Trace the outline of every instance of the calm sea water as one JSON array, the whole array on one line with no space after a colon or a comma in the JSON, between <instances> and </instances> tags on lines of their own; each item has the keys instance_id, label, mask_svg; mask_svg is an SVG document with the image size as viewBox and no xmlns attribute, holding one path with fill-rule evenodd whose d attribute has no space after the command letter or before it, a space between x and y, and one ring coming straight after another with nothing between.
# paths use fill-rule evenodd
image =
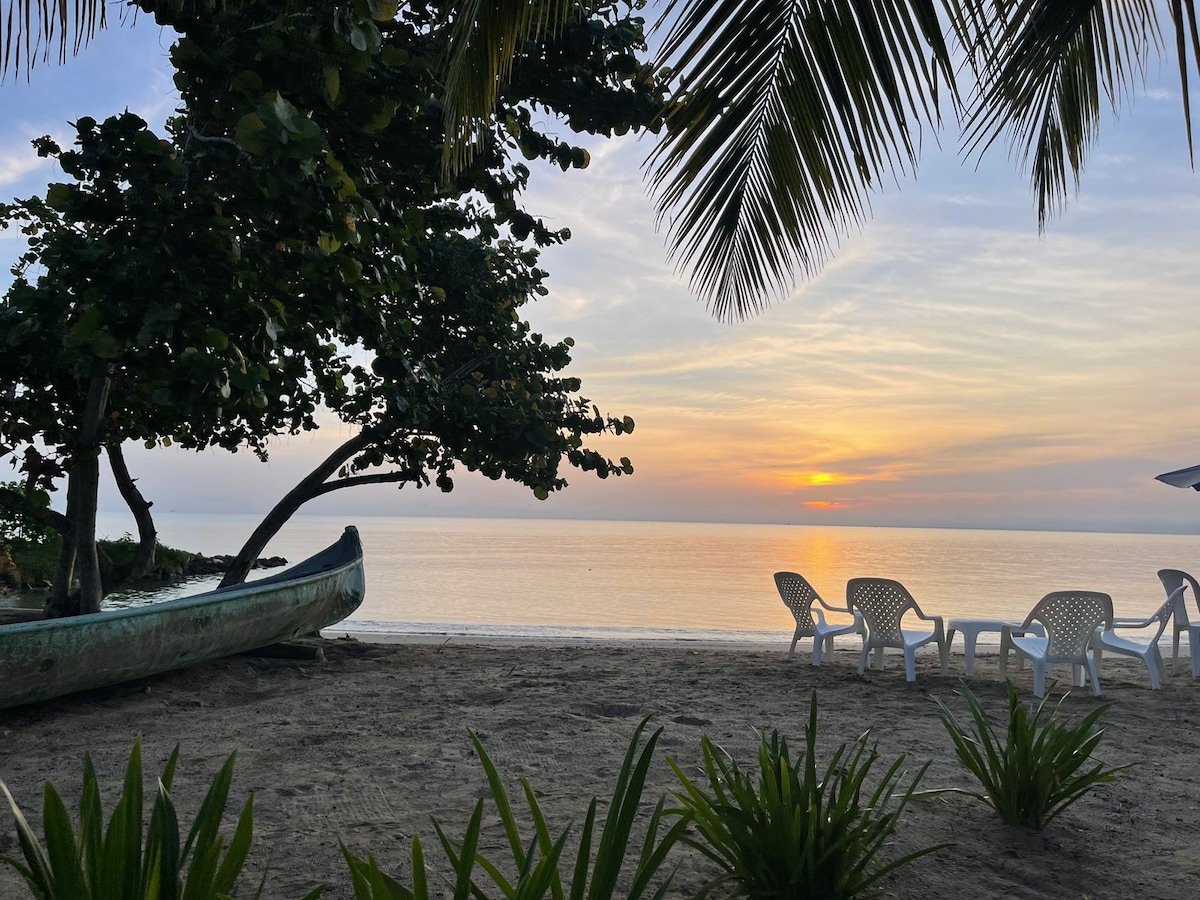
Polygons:
<instances>
[{"instance_id":1,"label":"calm sea water","mask_svg":"<svg viewBox=\"0 0 1200 900\"><path fill-rule=\"evenodd\" d=\"M777 570L798 570L831 602L844 602L846 580L857 575L896 578L909 588L926 613L949 617L1022 618L1047 591L1073 588L1110 592L1118 615L1150 615L1165 596L1155 574L1159 568L1200 569L1200 536L928 529L789 526L604 521L360 517L356 522L364 543L367 591L363 607L342 628L363 631L597 638L602 639L678 638L775 642L790 637L794 623L775 591L772 575ZM165 544L209 554L235 552L257 522L256 517L162 514L156 520ZM265 551L296 562L334 541L348 521L324 516L296 516ZM100 533L117 538L130 527L124 517L103 515ZM180 596L216 584L213 578L169 589ZM147 597L135 593L116 602L145 603Z\"/></svg>"}]
</instances>

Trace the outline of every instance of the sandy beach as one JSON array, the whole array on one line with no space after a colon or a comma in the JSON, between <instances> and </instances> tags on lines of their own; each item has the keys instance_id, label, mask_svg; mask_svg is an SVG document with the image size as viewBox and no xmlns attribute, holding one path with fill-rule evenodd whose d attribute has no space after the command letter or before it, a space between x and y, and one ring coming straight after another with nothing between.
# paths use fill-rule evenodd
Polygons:
<instances>
[{"instance_id":1,"label":"sandy beach","mask_svg":"<svg viewBox=\"0 0 1200 900\"><path fill-rule=\"evenodd\" d=\"M646 798L646 811L674 782L665 755L689 769L698 763L700 735L706 734L745 764L752 763L757 729L778 729L801 747L811 690L819 693L823 752L872 728L884 765L903 752L912 771L932 759L923 787L971 787L939 721L938 697L961 711L962 656L953 658L949 677L936 674L935 654L924 655L917 683L905 683L899 658L860 678L852 650L838 650L832 663L814 670L806 655L770 647L474 645L459 641L382 645L343 639L326 641L324 663L239 657L126 685L0 714L0 774L28 813L40 810L42 781L52 779L75 809L83 753L90 751L112 802L134 734L142 733L147 770L156 773L177 742L182 748L174 795L187 820L210 779L229 752L238 751L232 805L255 794L255 844L244 892L269 863L268 898L294 898L325 882L329 898L351 897L338 842L362 854L373 852L386 870L406 879L407 848L415 830L439 865L431 815L456 837L487 785L466 733L478 732L513 790L522 775L538 790L553 827L581 821L592 793L607 798L633 729L645 714L664 730ZM1196 779L1200 689L1182 665L1158 693L1149 690L1144 671L1124 660L1106 660L1101 676L1110 708L1098 757L1107 764L1141 763L1113 784L1097 788L1040 834L1006 826L978 801L952 794L912 803L886 859L932 843L957 844L890 875L880 893L889 898L1195 898L1200 880L1200 780ZM973 687L989 711L1005 709L994 654L978 659ZM692 851L679 848L672 896L688 896L711 872ZM1063 703L1064 714L1078 718L1096 706L1090 691L1076 690ZM0 868L0 898L28 896L14 872ZM485 849L503 846L503 832L490 808L485 813ZM0 854L18 853L10 815L1 813ZM1015 678L1027 697L1031 680L1027 670Z\"/></svg>"}]
</instances>

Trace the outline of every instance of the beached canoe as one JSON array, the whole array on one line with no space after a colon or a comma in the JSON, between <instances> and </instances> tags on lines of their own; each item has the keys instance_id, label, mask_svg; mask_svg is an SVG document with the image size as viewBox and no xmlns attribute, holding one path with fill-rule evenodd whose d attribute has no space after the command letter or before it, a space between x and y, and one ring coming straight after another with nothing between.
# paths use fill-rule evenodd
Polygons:
<instances>
[{"instance_id":1,"label":"beached canoe","mask_svg":"<svg viewBox=\"0 0 1200 900\"><path fill-rule=\"evenodd\" d=\"M357 530L350 525L336 544L275 576L206 593L150 605L62 619L44 620L0 627L0 709L139 678L286 641L332 625L352 613L362 602L365 588L361 545Z\"/></svg>"}]
</instances>

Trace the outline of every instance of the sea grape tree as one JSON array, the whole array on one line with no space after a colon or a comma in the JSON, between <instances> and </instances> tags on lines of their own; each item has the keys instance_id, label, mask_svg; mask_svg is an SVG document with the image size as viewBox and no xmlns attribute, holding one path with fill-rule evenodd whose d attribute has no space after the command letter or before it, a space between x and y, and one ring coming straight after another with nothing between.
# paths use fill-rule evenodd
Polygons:
<instances>
[{"instance_id":1,"label":"sea grape tree","mask_svg":"<svg viewBox=\"0 0 1200 900\"><path fill-rule=\"evenodd\" d=\"M563 464L604 476L632 471L628 460L612 460L586 446L588 436L629 431L632 420L604 415L579 394L579 380L565 375L571 342L548 342L521 319L522 304L547 292L535 249L568 238L521 208L517 199L533 173L525 162L542 158L565 168L587 165L587 153L531 124L537 115L558 113L569 128L604 133L649 125L661 109L663 88L640 62L641 22L623 0L584 6L561 33L526 48L485 150L449 184L441 181L442 122L438 74L450 26L441 3L313 3L304 7L266 1L198 14L142 6L182 35L172 49L181 108L161 135L130 114L77 122L77 147L65 150L43 140L40 151L56 157L71 181L3 210L3 221L24 228L32 243L0 308L0 343L20 350L0 363L14 399L0 413L0 450L35 447L67 474L70 535L52 603L65 613L97 608L101 592L93 553L98 454L125 441L252 450L265 457L270 437L315 427L320 407L354 427L354 435L280 502L249 542L226 581L240 581L259 548L301 503L330 490L373 482L452 487L456 467L523 483L541 498L565 486ZM73 570L83 588L78 604L69 597Z\"/></svg>"}]
</instances>

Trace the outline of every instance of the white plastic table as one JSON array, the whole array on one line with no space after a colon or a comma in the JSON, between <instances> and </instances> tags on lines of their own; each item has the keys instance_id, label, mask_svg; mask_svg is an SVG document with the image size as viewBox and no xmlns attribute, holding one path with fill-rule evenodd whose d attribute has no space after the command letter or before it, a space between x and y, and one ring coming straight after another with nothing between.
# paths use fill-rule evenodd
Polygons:
<instances>
[{"instance_id":1,"label":"white plastic table","mask_svg":"<svg viewBox=\"0 0 1200 900\"><path fill-rule=\"evenodd\" d=\"M965 672L968 677L973 675L975 648L979 634L987 632L1001 633L1006 626L1016 630L1022 626L1023 621L954 618L949 621L947 633L947 647L951 647L956 631L962 633L965 653ZM1033 623L1027 631L1045 636L1043 626L1039 623Z\"/></svg>"}]
</instances>

